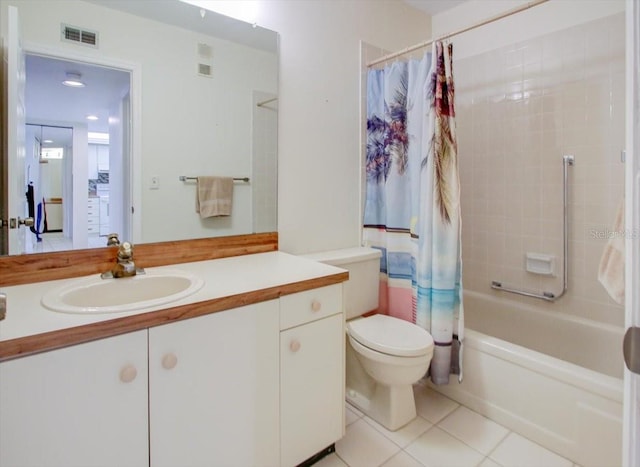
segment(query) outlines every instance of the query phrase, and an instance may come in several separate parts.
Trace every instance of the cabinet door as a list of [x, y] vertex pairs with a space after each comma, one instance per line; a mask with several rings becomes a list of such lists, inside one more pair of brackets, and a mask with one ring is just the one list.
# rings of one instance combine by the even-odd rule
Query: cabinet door
[[340, 439], [344, 433], [344, 345], [343, 314], [338, 314], [333, 316], [281, 332], [280, 345], [281, 373], [281, 466], [291, 466], [296, 465]]
[[97, 145], [93, 144], [88, 144], [87, 155], [88, 179], [98, 179], [98, 164]]
[[278, 302], [274, 300], [160, 326], [149, 330], [150, 408], [150, 461], [153, 466], [224, 466], [279, 465], [278, 396], [278, 334]]
[[110, 168], [109, 153], [109, 145], [100, 144], [96, 145], [97, 155], [97, 165], [98, 171], [108, 172]]
[[148, 466], [147, 351], [147, 331], [144, 330], [0, 363], [0, 465], [4, 467], [23, 466]]

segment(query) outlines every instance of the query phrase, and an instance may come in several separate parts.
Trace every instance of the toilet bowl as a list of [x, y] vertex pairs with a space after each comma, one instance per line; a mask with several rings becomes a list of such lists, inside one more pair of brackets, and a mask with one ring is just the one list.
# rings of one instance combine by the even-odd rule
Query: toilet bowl
[[391, 431], [395, 431], [408, 423], [416, 417], [416, 411], [412, 385], [422, 378], [428, 370], [433, 353], [433, 339], [427, 331], [414, 324], [394, 317], [378, 314], [361, 317], [378, 307], [378, 292], [381, 251], [363, 247], [305, 255], [309, 258], [349, 270], [349, 280], [345, 283], [346, 343], [346, 397], [349, 402], [371, 418]]
[[348, 343], [348, 352], [352, 351], [357, 362], [365, 372], [358, 377], [354, 375], [354, 362], [347, 360], [347, 400], [389, 430], [394, 431], [407, 424], [416, 417], [416, 411], [412, 385], [425, 375], [429, 367], [433, 353], [433, 339], [427, 331], [411, 323], [385, 315], [374, 315], [364, 318], [357, 318], [347, 323]]

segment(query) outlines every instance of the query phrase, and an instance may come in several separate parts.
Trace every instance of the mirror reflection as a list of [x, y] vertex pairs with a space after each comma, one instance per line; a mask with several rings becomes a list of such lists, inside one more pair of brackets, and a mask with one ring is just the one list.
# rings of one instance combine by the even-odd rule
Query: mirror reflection
[[[33, 186], [34, 233], [26, 227], [24, 252], [46, 251], [46, 238], [61, 237], [55, 249], [82, 248], [106, 245], [106, 235], [112, 231], [137, 243], [276, 231], [277, 85], [277, 34], [188, 4], [171, 0], [148, 0], [144, 2], [9, 0], [0, 4], [17, 6], [26, 60], [25, 155], [30, 149], [37, 159], [25, 158], [24, 186]], [[247, 178], [251, 181], [234, 183], [232, 215], [201, 219], [195, 209], [196, 183], [179, 177], [213, 176]], [[46, 132], [66, 127], [70, 141], [58, 162], [43, 162], [43, 154], [50, 149], [44, 144]], [[99, 85], [101, 73], [108, 75], [103, 82], [125, 84], [116, 91], [117, 97], [69, 114], [60, 113], [108, 94]], [[65, 79], [80, 79], [85, 85], [74, 88], [62, 85]], [[76, 41], [75, 30], [81, 39], [94, 33], [95, 45]], [[31, 203], [22, 199], [25, 217]], [[56, 100], [59, 91], [67, 94]], [[99, 120], [86, 120], [92, 114]], [[41, 211], [38, 225], [38, 205]]]
[[[121, 70], [27, 54], [25, 62], [26, 78], [25, 101], [25, 116], [27, 124], [25, 135], [25, 176], [30, 190], [34, 191], [35, 201], [27, 200], [30, 215], [36, 223], [36, 232], [25, 232], [25, 252], [45, 252], [79, 248], [104, 246], [106, 236], [111, 232], [118, 232], [131, 239], [125, 214], [128, 201], [122, 196], [130, 191], [125, 184], [124, 173], [130, 162], [130, 147], [121, 135], [126, 134], [122, 118], [117, 118], [120, 108], [127, 106], [130, 93], [130, 74]], [[58, 175], [55, 182], [48, 183], [51, 173]], [[58, 151], [58, 158], [50, 158], [51, 151]], [[86, 212], [86, 216], [73, 216], [77, 213]], [[62, 82], [51, 78], [62, 77]], [[49, 122], [40, 125], [32, 122]], [[50, 226], [55, 221], [55, 229]]]

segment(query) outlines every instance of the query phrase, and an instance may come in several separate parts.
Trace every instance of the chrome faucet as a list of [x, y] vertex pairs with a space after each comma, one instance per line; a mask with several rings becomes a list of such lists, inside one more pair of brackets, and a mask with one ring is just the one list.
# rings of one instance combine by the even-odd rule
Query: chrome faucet
[[140, 268], [136, 268], [133, 258], [133, 245], [129, 242], [124, 241], [118, 248], [117, 257], [117, 262], [113, 269], [105, 272], [101, 274], [102, 279], [115, 278], [131, 277], [137, 274], [144, 274], [144, 270]]

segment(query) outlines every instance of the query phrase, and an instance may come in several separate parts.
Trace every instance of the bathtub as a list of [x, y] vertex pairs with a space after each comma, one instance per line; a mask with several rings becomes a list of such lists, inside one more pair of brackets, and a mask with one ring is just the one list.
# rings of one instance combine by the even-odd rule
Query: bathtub
[[506, 297], [502, 294], [494, 296], [465, 291], [465, 331], [463, 349], [463, 381], [459, 384], [453, 376], [448, 386], [430, 386], [441, 393], [582, 466], [621, 466], [622, 438], [622, 376], [623, 368], [621, 346], [623, 329], [557, 313], [539, 310]]

